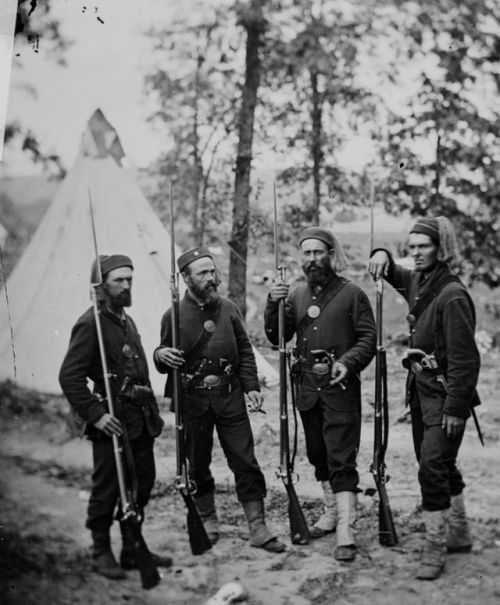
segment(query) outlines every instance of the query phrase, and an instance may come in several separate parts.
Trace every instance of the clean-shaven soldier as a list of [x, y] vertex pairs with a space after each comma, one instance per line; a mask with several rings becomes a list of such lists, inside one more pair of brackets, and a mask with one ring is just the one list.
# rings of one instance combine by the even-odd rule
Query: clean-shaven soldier
[[465, 511], [463, 492], [465, 484], [456, 462], [466, 423], [473, 407], [480, 403], [476, 390], [480, 366], [480, 358], [475, 339], [475, 312], [473, 303], [464, 285], [450, 269], [450, 264], [456, 259], [457, 249], [453, 227], [446, 217], [424, 218], [418, 220], [411, 230], [409, 237], [409, 249], [415, 263], [413, 270], [397, 265], [388, 251], [383, 249], [374, 250], [367, 266], [374, 279], [383, 278], [405, 298], [409, 306], [410, 349], [404, 365], [409, 368], [405, 402], [410, 406], [414, 449], [419, 465], [418, 473], [426, 531], [425, 542], [417, 575], [418, 579], [435, 580], [444, 568], [446, 552], [469, 552], [473, 545]]

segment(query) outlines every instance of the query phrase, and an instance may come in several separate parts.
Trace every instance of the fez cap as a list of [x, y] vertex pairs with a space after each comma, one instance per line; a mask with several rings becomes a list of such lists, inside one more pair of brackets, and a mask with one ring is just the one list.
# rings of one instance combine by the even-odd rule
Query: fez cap
[[329, 249], [335, 249], [335, 239], [332, 232], [329, 231], [316, 226], [312, 226], [304, 229], [300, 235], [299, 241], [299, 245], [307, 239], [315, 239], [319, 240], [323, 242], [327, 245]]
[[413, 227], [409, 233], [417, 233], [424, 234], [430, 237], [435, 244], [439, 245], [440, 240], [439, 227], [439, 223], [437, 218], [429, 218], [423, 217], [418, 220]]
[[[127, 256], [118, 254], [116, 255], [99, 255], [99, 262], [100, 262], [102, 278], [104, 279], [112, 270], [123, 267], [129, 267], [133, 270], [133, 265], [131, 259]], [[98, 279], [96, 268], [96, 260], [94, 260], [92, 264], [91, 275], [91, 283], [96, 283]]]
[[185, 268], [194, 261], [200, 258], [204, 257], [208, 257], [213, 260], [213, 256], [208, 247], [198, 247], [189, 250], [182, 254], [177, 260], [177, 264], [180, 272], [184, 271]]

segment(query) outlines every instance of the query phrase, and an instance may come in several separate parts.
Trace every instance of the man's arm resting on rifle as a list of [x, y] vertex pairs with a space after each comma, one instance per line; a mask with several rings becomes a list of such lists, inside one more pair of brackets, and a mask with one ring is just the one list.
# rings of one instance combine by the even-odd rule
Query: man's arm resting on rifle
[[408, 292], [414, 271], [400, 266], [396, 264], [392, 255], [389, 251], [383, 248], [377, 248], [372, 250], [368, 264], [367, 269], [370, 274], [375, 280], [383, 278], [401, 294], [406, 300], [408, 297]]
[[182, 351], [171, 347], [159, 346], [154, 352], [154, 358], [156, 365], [160, 364], [169, 368], [180, 368], [185, 362]]
[[289, 285], [279, 280], [274, 282], [267, 298], [264, 314], [265, 333], [269, 341], [275, 345], [279, 345], [278, 324], [278, 319], [279, 301], [285, 298], [285, 338], [286, 342], [292, 339], [295, 332], [295, 327], [292, 321], [290, 321], [289, 305], [287, 300], [289, 292]]

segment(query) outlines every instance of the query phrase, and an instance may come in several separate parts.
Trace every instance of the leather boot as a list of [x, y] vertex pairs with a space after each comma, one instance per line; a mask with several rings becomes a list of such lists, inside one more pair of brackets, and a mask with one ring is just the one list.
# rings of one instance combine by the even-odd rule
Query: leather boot
[[93, 544], [92, 549], [92, 569], [101, 575], [109, 579], [114, 579], [118, 580], [125, 579], [126, 575], [117, 562], [110, 547], [110, 537], [109, 530], [91, 530]]
[[448, 553], [466, 553], [471, 552], [472, 546], [472, 539], [466, 514], [463, 493], [451, 497], [451, 505], [448, 520], [448, 529], [446, 545]]
[[356, 548], [352, 529], [356, 519], [357, 496], [355, 492], [343, 491], [335, 494], [337, 509], [337, 525], [336, 529], [337, 535], [337, 545], [334, 554], [335, 559], [339, 561], [351, 561], [355, 559], [356, 555]]
[[425, 541], [421, 557], [420, 565], [417, 571], [416, 578], [423, 580], [434, 580], [440, 575], [444, 568], [445, 563], [446, 545], [446, 517], [449, 510], [427, 511], [423, 510], [426, 531], [425, 534]]
[[337, 523], [337, 512], [336, 499], [331, 487], [329, 481], [322, 481], [321, 484], [323, 492], [324, 509], [323, 513], [320, 517], [309, 530], [311, 538], [319, 538], [335, 531]]
[[[122, 550], [120, 556], [120, 564], [122, 568], [128, 570], [139, 568], [136, 552], [134, 533], [127, 523], [120, 522], [120, 528], [122, 539]], [[150, 552], [154, 564], [158, 567], [168, 568], [172, 566], [173, 562], [172, 558], [168, 556], [163, 556]]]
[[218, 541], [219, 537], [219, 527], [215, 504], [214, 492], [212, 491], [200, 496], [195, 496], [194, 499], [196, 507], [199, 513], [209, 540], [212, 545]]
[[274, 536], [270, 533], [265, 524], [264, 507], [264, 500], [257, 500], [242, 503], [249, 527], [250, 541], [251, 546], [265, 549], [270, 552], [278, 553], [283, 552], [286, 548], [285, 544], [281, 542]]

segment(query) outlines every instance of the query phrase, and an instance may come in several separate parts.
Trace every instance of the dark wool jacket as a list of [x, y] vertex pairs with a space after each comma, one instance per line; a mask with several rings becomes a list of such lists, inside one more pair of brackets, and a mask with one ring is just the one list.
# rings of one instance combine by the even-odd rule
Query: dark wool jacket
[[[69, 347], [60, 370], [59, 379], [62, 390], [76, 414], [88, 425], [92, 425], [107, 411], [106, 402], [101, 399], [105, 396], [105, 389], [94, 314], [92, 306], [77, 321], [72, 330]], [[114, 375], [110, 382], [113, 396], [117, 395], [126, 374], [137, 384], [150, 387], [147, 361], [135, 323], [127, 314], [123, 322], [105, 307], [101, 307], [100, 314], [104, 344], [109, 372]], [[124, 421], [129, 431], [130, 438], [135, 438], [142, 430], [143, 421], [141, 409], [135, 405], [122, 405], [121, 414], [117, 408], [117, 416]], [[87, 378], [94, 382], [94, 393], [89, 390]], [[124, 345], [128, 345], [130, 349], [126, 349], [124, 354]], [[87, 426], [87, 433], [93, 429]]]
[[[443, 412], [453, 416], [465, 418], [469, 416], [471, 406], [480, 403], [476, 391], [480, 367], [480, 356], [475, 340], [475, 312], [473, 303], [464, 285], [459, 281], [446, 284], [420, 315], [411, 333], [411, 347], [421, 349], [428, 353], [434, 352], [448, 384], [448, 394], [436, 378], [425, 371], [417, 376], [410, 372], [407, 385], [407, 403], [414, 403], [414, 388], [416, 388], [418, 399], [422, 408], [424, 423], [429, 424], [439, 424]], [[423, 275], [419, 272], [398, 266], [386, 249], [390, 259], [389, 271], [386, 279], [407, 301], [411, 310], [417, 300], [424, 295], [433, 279], [449, 276], [451, 272], [447, 265], [439, 262], [430, 273]]]
[[[209, 398], [206, 390], [187, 388], [184, 399], [186, 415], [202, 415], [211, 403], [218, 414], [225, 416], [239, 414], [246, 410], [243, 392], [260, 391], [255, 356], [240, 311], [233, 302], [225, 298], [219, 298], [215, 304], [202, 306], [187, 291], [179, 304], [179, 346], [188, 362], [190, 367], [181, 369], [181, 373], [191, 373], [199, 367], [201, 361], [205, 360], [201, 374], [225, 375], [224, 368], [231, 366], [232, 393], [227, 396], [217, 396], [218, 401], [214, 402], [212, 397], [217, 395], [218, 390], [214, 389]], [[161, 345], [155, 350], [154, 359], [157, 370], [161, 373], [169, 374], [170, 368], [157, 359], [156, 352], [161, 346], [171, 347], [171, 309], [168, 309], [161, 319]], [[196, 353], [195, 358], [191, 359], [190, 352], [198, 341], [201, 335], [205, 334], [204, 323], [211, 320], [215, 322], [215, 328], [210, 337]], [[168, 377], [164, 395], [171, 396], [170, 381]]]
[[[321, 349], [334, 352], [336, 360], [345, 365], [348, 371], [345, 391], [337, 385], [332, 387], [328, 383], [329, 375], [322, 378], [310, 372], [302, 374], [297, 405], [300, 410], [311, 409], [319, 399], [341, 412], [359, 410], [361, 399], [359, 373], [372, 361], [376, 348], [376, 329], [371, 305], [365, 293], [357, 285], [345, 278], [335, 274], [332, 279], [331, 285], [339, 290], [317, 317], [297, 337], [297, 352], [308, 362], [315, 361], [310, 350]], [[307, 283], [291, 291], [285, 303], [285, 337], [287, 342], [292, 339], [302, 318], [306, 315], [309, 307], [318, 303], [320, 299]], [[278, 303], [268, 298], [264, 315], [266, 336], [274, 344], [278, 344]]]

